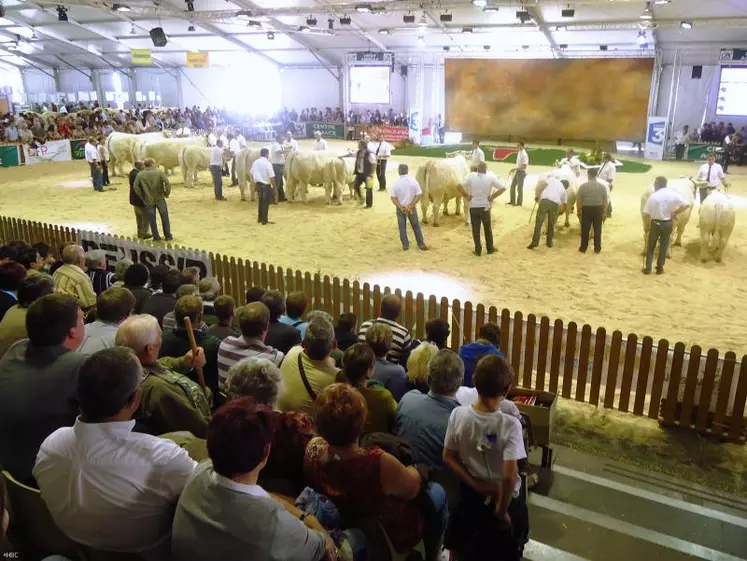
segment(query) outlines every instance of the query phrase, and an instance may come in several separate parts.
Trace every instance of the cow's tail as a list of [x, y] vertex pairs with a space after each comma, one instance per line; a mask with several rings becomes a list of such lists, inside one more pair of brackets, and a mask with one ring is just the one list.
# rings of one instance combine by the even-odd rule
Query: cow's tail
[[425, 165], [424, 172], [424, 190], [427, 196], [432, 202], [432, 195], [431, 197], [430, 187], [431, 171], [434, 164], [433, 160], [428, 160]]
[[188, 147], [189, 146], [185, 146], [179, 151], [178, 156], [178, 164], [184, 171], [185, 169], [185, 153]]

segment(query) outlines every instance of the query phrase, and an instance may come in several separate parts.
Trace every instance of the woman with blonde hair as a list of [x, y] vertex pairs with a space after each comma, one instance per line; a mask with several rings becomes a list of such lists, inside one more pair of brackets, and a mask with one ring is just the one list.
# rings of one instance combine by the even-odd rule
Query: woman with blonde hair
[[407, 362], [407, 385], [409, 390], [416, 389], [422, 393], [427, 394], [429, 390], [428, 373], [428, 364], [433, 357], [438, 353], [438, 347], [434, 344], [426, 341], [422, 343], [411, 352]]

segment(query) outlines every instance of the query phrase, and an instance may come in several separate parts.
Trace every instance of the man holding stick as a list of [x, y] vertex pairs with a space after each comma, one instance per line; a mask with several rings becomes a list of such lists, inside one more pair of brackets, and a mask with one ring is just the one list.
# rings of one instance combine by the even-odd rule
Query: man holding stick
[[407, 235], [407, 219], [409, 221], [414, 233], [418, 247], [421, 251], [425, 251], [429, 249], [425, 244], [418, 218], [416, 206], [422, 195], [422, 191], [420, 186], [416, 180], [408, 175], [409, 169], [406, 164], [400, 164], [398, 169], [399, 177], [393, 184], [391, 192], [391, 199], [396, 208], [397, 218], [400, 238], [402, 245], [404, 251], [409, 250], [409, 239]]

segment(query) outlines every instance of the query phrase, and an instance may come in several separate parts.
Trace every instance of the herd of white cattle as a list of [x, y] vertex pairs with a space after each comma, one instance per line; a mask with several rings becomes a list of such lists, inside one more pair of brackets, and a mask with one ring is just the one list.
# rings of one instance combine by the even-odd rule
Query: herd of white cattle
[[[151, 158], [169, 174], [179, 166], [182, 171], [185, 187], [192, 188], [197, 181], [197, 172], [209, 169], [211, 151], [204, 137], [168, 138], [162, 133], [150, 133], [136, 135], [114, 132], [106, 140], [110, 156], [110, 168], [115, 174], [124, 175], [123, 163]], [[291, 201], [307, 202], [308, 186], [324, 186], [327, 205], [342, 205], [344, 187], [349, 186], [351, 200], [356, 197], [353, 187], [355, 158], [351, 152], [343, 154], [331, 151], [298, 151], [287, 154], [284, 177], [286, 197]], [[423, 191], [420, 203], [422, 223], [439, 226], [440, 212], [447, 214], [448, 201], [455, 200], [456, 214], [461, 214], [462, 197], [457, 187], [470, 172], [470, 167], [464, 153], [455, 153], [444, 159], [428, 159], [416, 170], [416, 178]], [[700, 255], [702, 263], [712, 258], [719, 263], [735, 225], [735, 208], [732, 200], [723, 192], [714, 190], [699, 207]], [[578, 176], [569, 165], [563, 165], [540, 176], [528, 176], [523, 187], [532, 192], [550, 177], [568, 181], [565, 227], [570, 226], [570, 217], [573, 213], [579, 186], [586, 178]], [[689, 209], [677, 216], [674, 226], [676, 233], [674, 245], [680, 247], [684, 231], [691, 218], [697, 189], [700, 185], [692, 178], [679, 178], [668, 181], [668, 186], [678, 191], [691, 205]], [[236, 156], [236, 170], [242, 200], [255, 200], [254, 184], [250, 172], [251, 166], [260, 156], [260, 148], [247, 146]], [[642, 217], [645, 204], [653, 192], [653, 186], [649, 186], [642, 194], [640, 206]], [[468, 203], [465, 199], [464, 223], [469, 224]], [[644, 247], [647, 236], [644, 230]]]

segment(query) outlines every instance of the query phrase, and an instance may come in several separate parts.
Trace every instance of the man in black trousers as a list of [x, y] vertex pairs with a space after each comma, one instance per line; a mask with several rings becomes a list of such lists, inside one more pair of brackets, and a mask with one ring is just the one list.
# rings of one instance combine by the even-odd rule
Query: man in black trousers
[[598, 170], [591, 167], [588, 171], [588, 181], [580, 186], [577, 197], [577, 203], [578, 214], [581, 225], [581, 243], [579, 251], [585, 254], [588, 248], [590, 228], [594, 228], [594, 253], [601, 253], [602, 225], [606, 218], [606, 212], [609, 199], [609, 192], [607, 187], [597, 181]]
[[273, 193], [276, 183], [275, 173], [268, 159], [269, 151], [266, 147], [260, 150], [260, 157], [252, 165], [250, 173], [256, 185], [258, 196], [258, 222], [263, 225], [274, 224], [268, 220], [269, 207], [273, 198]]
[[[354, 186], [359, 199], [362, 201], [361, 207], [367, 209], [372, 208], [373, 200], [373, 176], [377, 160], [375, 154], [368, 149], [367, 144], [365, 140], [361, 140], [358, 144], [359, 148], [356, 154], [355, 173], [355, 181]], [[365, 202], [363, 202], [363, 196], [360, 189], [361, 185], [365, 185]]]

